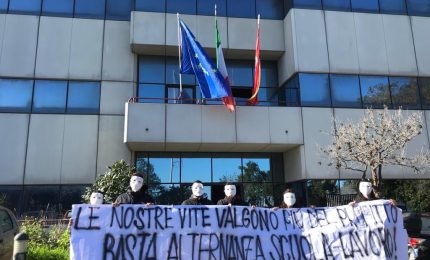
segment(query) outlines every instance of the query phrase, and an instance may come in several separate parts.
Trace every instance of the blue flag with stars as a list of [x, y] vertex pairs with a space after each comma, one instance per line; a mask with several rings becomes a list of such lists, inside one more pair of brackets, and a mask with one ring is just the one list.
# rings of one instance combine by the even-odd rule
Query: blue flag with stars
[[202, 96], [205, 98], [220, 98], [229, 96], [229, 88], [228, 84], [206, 53], [201, 46], [192, 33], [182, 20], [180, 20], [181, 38], [181, 74], [194, 74], [196, 77], [202, 92]]

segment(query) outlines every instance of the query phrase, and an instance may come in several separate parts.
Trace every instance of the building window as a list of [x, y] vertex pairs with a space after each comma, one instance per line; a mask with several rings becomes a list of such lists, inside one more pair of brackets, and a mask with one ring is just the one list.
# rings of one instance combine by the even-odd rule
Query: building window
[[210, 154], [200, 153], [195, 154], [189, 153], [191, 154], [183, 154], [181, 160], [181, 183], [191, 183], [195, 181], [195, 180], [199, 180], [203, 182], [211, 182], [211, 161]]
[[418, 82], [420, 90], [421, 98], [421, 103], [423, 108], [426, 109], [430, 109], [430, 78], [418, 78]]
[[35, 82], [33, 104], [33, 113], [65, 113], [67, 92], [67, 81], [41, 80], [36, 80]]
[[257, 0], [227, 0], [227, 16], [231, 17], [250, 18], [256, 18], [255, 1]]
[[167, 91], [168, 91], [167, 96], [168, 99], [167, 102], [173, 104], [179, 104], [177, 103], [184, 104], [192, 104], [194, 103], [196, 98], [194, 92], [195, 87], [191, 86], [183, 85], [182, 88], [182, 94], [180, 91], [180, 87], [178, 86], [168, 86]]
[[412, 16], [416, 15], [417, 16], [430, 16], [430, 1], [426, 0], [407, 0], [407, 4], [408, 14]]
[[138, 96], [143, 99], [139, 100], [139, 101], [145, 103], [164, 103], [165, 91], [165, 85], [155, 84], [139, 84], [138, 91]]
[[240, 154], [236, 154], [214, 154], [212, 159], [213, 169], [213, 182], [223, 182], [221, 183], [230, 182], [236, 182], [241, 181], [241, 177], [242, 173], [241, 168], [242, 163]]
[[9, 5], [9, 13], [26, 14], [40, 15], [41, 5], [41, 1], [43, 0], [10, 0]]
[[165, 82], [165, 58], [162, 56], [140, 56], [139, 59], [139, 82], [142, 83], [157, 83], [164, 84]]
[[355, 12], [365, 12], [378, 13], [379, 11], [379, 7], [378, 0], [351, 0], [352, 11]]
[[130, 20], [131, 11], [134, 9], [134, 1], [132, 0], [107, 0], [106, 5], [106, 19], [115, 20]]
[[253, 62], [247, 61], [228, 60], [226, 65], [228, 73], [230, 84], [232, 87], [235, 86], [247, 87], [252, 88], [253, 86], [253, 70], [254, 66]]
[[390, 93], [389, 92], [388, 78], [383, 76], [360, 76], [360, 80], [363, 105], [366, 107], [381, 108], [385, 105], [391, 107]]
[[406, 14], [407, 12], [407, 10], [405, 0], [379, 0], [379, 4], [381, 13], [394, 14]]
[[0, 13], [5, 13], [7, 12], [9, 0], [0, 0]]
[[166, 10], [166, 0], [136, 0], [135, 4], [136, 6], [135, 7], [136, 11], [156, 12], [160, 12], [164, 13]]
[[316, 9], [322, 9], [321, 4], [321, 0], [287, 0], [287, 2], [290, 2], [290, 6], [293, 5], [293, 7], [298, 8]]
[[175, 13], [186, 14], [195, 15], [197, 6], [196, 5], [196, 0], [180, 0], [182, 1], [176, 0], [166, 0], [166, 9], [167, 13], [172, 13], [177, 14]]
[[333, 107], [358, 107], [356, 108], [362, 107], [359, 83], [359, 78], [355, 75], [338, 75], [334, 74], [330, 76], [330, 84], [332, 100]]
[[43, 0], [42, 11], [42, 15], [47, 16], [56, 16], [73, 17], [73, 14], [74, 0]]
[[[179, 79], [180, 76], [179, 71], [179, 63], [178, 58], [171, 57], [167, 57], [169, 58], [166, 58], [166, 71], [165, 76], [166, 74], [166, 81], [165, 79], [166, 84], [180, 84]], [[192, 74], [181, 74], [181, 76], [182, 84], [187, 85], [194, 85], [196, 84], [196, 80], [194, 75]]]
[[330, 107], [331, 105], [328, 75], [326, 74], [314, 74], [300, 73], [299, 76], [300, 95], [301, 101], [301, 105], [304, 106]]
[[31, 112], [32, 97], [33, 89], [33, 80], [28, 80], [6, 79], [0, 79], [0, 112]]
[[389, 79], [390, 85], [390, 89], [392, 101], [394, 108], [401, 107], [405, 109], [416, 109], [420, 108], [419, 94], [418, 91], [417, 80], [416, 78], [398, 77], [390, 77]]
[[210, 16], [214, 15], [214, 9], [215, 3], [217, 6], [217, 16], [226, 16], [227, 13], [226, 8], [226, 1], [228, 0], [197, 0], [197, 15], [206, 15]]
[[284, 5], [283, 0], [256, 0], [256, 13], [260, 15], [262, 19], [275, 19], [282, 20], [284, 17], [284, 13], [283, 8], [284, 10], [283, 3]]
[[67, 106], [67, 113], [90, 114], [99, 114], [100, 92], [100, 82], [75, 82], [71, 81], [69, 84]]
[[351, 4], [350, 0], [322, 0], [324, 10], [343, 11], [351, 11]]
[[75, 12], [74, 17], [79, 18], [105, 19], [105, 0], [90, 0], [92, 1], [84, 0], [75, 0]]

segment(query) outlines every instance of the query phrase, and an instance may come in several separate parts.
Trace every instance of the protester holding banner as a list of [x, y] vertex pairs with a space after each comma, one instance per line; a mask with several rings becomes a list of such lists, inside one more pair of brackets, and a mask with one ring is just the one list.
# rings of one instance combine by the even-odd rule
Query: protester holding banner
[[118, 197], [113, 204], [113, 206], [117, 206], [121, 204], [141, 204], [150, 205], [154, 204], [154, 200], [153, 199], [150, 195], [146, 193], [148, 188], [147, 185], [144, 185], [144, 179], [142, 175], [137, 173], [133, 173], [132, 177], [130, 179], [130, 189], [129, 189], [124, 193], [118, 196]]
[[[370, 180], [364, 178], [360, 180], [358, 189], [359, 191], [356, 196], [354, 201], [350, 202], [348, 205], [353, 206], [357, 203], [368, 201], [377, 200], [377, 199], [373, 190], [372, 184]], [[396, 202], [392, 199], [388, 199], [393, 206], [396, 206]]]
[[98, 205], [103, 204], [104, 200], [104, 197], [102, 192], [100, 191], [95, 191], [91, 193], [90, 200], [90, 204], [93, 205]]
[[213, 205], [212, 200], [211, 202], [208, 198], [207, 200], [207, 195], [203, 190], [203, 184], [201, 181], [197, 180], [194, 182], [193, 183], [191, 189], [192, 190], [192, 194], [190, 198], [182, 202], [182, 205]]
[[248, 204], [239, 197], [236, 193], [236, 185], [230, 183], [226, 183], [224, 186], [224, 188], [225, 198], [218, 201], [217, 204], [218, 205], [241, 206], [248, 206]]
[[272, 208], [274, 210], [276, 210], [280, 208], [282, 209], [285, 208], [296, 208], [296, 197], [294, 192], [293, 189], [289, 188], [287, 188], [283, 193], [283, 200], [280, 206]]

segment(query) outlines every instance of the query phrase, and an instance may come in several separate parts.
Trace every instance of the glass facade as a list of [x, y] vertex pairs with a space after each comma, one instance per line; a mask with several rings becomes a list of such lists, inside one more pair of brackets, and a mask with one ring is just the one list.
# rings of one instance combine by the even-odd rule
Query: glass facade
[[33, 90], [33, 80], [26, 80], [4, 79], [0, 79], [0, 112], [27, 112], [27, 113], [31, 111], [32, 98]]

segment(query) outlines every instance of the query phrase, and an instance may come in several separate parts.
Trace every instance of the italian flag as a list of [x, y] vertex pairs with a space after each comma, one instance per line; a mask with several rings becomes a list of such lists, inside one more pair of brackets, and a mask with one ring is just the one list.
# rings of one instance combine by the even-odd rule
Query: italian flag
[[259, 25], [260, 19], [260, 15], [258, 15], [257, 26], [256, 46], [255, 59], [254, 81], [253, 87], [252, 96], [249, 98], [247, 103], [250, 105], [256, 105], [258, 102], [258, 93], [260, 85], [261, 72], [260, 53], [260, 23]]
[[225, 63], [222, 49], [221, 44], [220, 34], [219, 33], [217, 20], [216, 13], [216, 5], [215, 8], [215, 18], [216, 40], [216, 60], [217, 68], [226, 81], [228, 85], [229, 89], [229, 96], [226, 96], [222, 98], [224, 104], [230, 112], [234, 112], [235, 110], [235, 100], [232, 94], [229, 81], [228, 74]]

